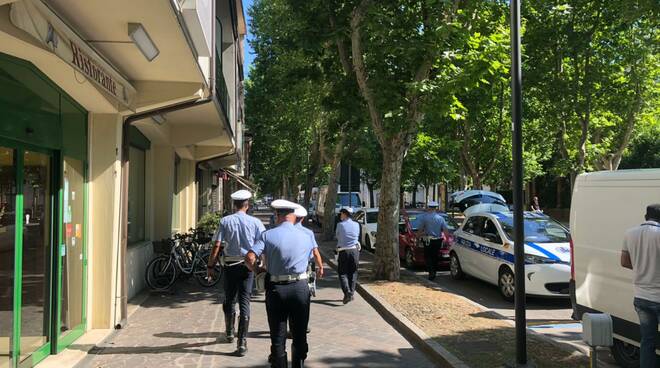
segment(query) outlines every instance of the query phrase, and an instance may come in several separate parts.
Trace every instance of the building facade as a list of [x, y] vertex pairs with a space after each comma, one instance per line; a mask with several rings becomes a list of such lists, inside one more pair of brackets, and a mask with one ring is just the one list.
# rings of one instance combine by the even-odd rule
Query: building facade
[[38, 365], [67, 366], [58, 359], [76, 339], [126, 324], [128, 301], [144, 288], [144, 268], [153, 255], [152, 242], [193, 228], [202, 212], [203, 177], [216, 178], [216, 187], [236, 185], [218, 179], [218, 170], [229, 170], [240, 179], [244, 169], [243, 106], [243, 45], [246, 29], [241, 0], [124, 0], [102, 1], [70, 0], [0, 0], [0, 368]]

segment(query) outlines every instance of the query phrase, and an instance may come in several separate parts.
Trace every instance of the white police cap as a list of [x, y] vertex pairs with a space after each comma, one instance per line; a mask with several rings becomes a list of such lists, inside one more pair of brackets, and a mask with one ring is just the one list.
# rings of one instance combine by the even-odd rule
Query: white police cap
[[295, 210], [299, 205], [290, 201], [282, 199], [278, 199], [271, 202], [271, 207], [276, 210]]
[[231, 199], [239, 201], [242, 200], [246, 200], [251, 198], [253, 196], [252, 195], [249, 191], [245, 190], [239, 190], [231, 194]]
[[298, 205], [298, 206], [294, 211], [295, 216], [300, 218], [305, 217], [306, 217], [308, 213], [304, 207], [300, 205]]
[[439, 203], [435, 201], [429, 201], [428, 203], [428, 207], [431, 208], [437, 208], [439, 207]]
[[341, 208], [341, 210], [345, 210], [350, 214], [352, 215], [353, 213], [354, 212], [352, 207], [345, 206]]

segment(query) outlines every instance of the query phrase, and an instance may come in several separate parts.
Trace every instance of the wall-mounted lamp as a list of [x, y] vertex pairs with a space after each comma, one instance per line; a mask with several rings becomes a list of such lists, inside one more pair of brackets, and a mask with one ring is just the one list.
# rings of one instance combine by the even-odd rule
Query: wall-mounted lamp
[[141, 23], [128, 23], [128, 34], [138, 48], [143, 54], [148, 61], [151, 61], [159, 55], [159, 51], [147, 32]]

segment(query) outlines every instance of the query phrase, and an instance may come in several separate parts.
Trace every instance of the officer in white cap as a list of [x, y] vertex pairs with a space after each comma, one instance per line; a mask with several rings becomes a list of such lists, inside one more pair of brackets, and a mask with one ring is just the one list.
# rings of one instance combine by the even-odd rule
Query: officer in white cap
[[[314, 232], [308, 228], [303, 225], [304, 220], [308, 214], [304, 207], [299, 205], [294, 211], [296, 218], [296, 224], [295, 226], [304, 232], [309, 235], [312, 244], [313, 250], [309, 258], [314, 260], [315, 268], [312, 268], [312, 272], [318, 273], [320, 278], [322, 278], [324, 273], [322, 260], [315, 237]], [[311, 331], [309, 327], [306, 328], [307, 334]]]
[[443, 239], [449, 239], [448, 227], [444, 218], [438, 212], [439, 203], [430, 200], [427, 207], [427, 211], [422, 217], [418, 231], [418, 235], [423, 236], [422, 241], [424, 244], [424, 254], [426, 266], [429, 274], [428, 279], [433, 281], [436, 277], [436, 272], [438, 261], [438, 254], [442, 246]]
[[296, 222], [295, 226], [299, 229], [306, 233], [310, 238], [312, 245], [313, 249], [312, 253], [309, 257], [314, 259], [317, 269], [321, 268], [320, 269], [320, 274], [323, 275], [323, 265], [322, 260], [315, 237], [314, 232], [310, 229], [304, 226], [303, 222], [307, 215], [307, 212], [303, 206], [298, 205], [294, 212], [296, 218]]
[[[231, 194], [235, 212], [234, 214], [223, 217], [213, 238], [214, 245], [208, 265], [208, 271], [211, 275], [218, 256], [222, 250], [223, 278], [223, 284], [225, 296], [223, 307], [225, 318], [225, 328], [227, 341], [231, 343], [234, 339], [234, 328], [236, 317], [235, 305], [238, 300], [240, 314], [237, 335], [238, 339], [236, 355], [243, 356], [247, 353], [247, 334], [249, 326], [250, 312], [250, 300], [254, 279], [254, 274], [244, 263], [245, 256], [265, 229], [263, 223], [258, 219], [247, 214], [249, 207], [249, 199], [253, 196], [248, 190], [240, 190]], [[223, 249], [223, 243], [227, 245]]]
[[343, 303], [346, 304], [353, 300], [353, 296], [355, 291], [358, 275], [359, 253], [359, 242], [360, 228], [359, 224], [351, 219], [352, 211], [351, 207], [345, 207], [340, 210], [340, 221], [337, 225], [336, 231], [338, 260], [338, 265], [337, 269], [339, 276], [341, 288], [344, 294]]
[[262, 233], [260, 238], [254, 245], [245, 258], [247, 266], [257, 272], [257, 260], [263, 253], [266, 263], [266, 305], [271, 341], [271, 354], [269, 359], [271, 367], [280, 368], [288, 367], [286, 348], [286, 341], [287, 321], [291, 322], [292, 344], [292, 368], [302, 368], [308, 352], [306, 328], [309, 319], [310, 297], [309, 287], [307, 283], [307, 267], [313, 248], [309, 235], [295, 226], [296, 218], [294, 212], [298, 205], [284, 200], [277, 200], [270, 204], [276, 212], [277, 226]]

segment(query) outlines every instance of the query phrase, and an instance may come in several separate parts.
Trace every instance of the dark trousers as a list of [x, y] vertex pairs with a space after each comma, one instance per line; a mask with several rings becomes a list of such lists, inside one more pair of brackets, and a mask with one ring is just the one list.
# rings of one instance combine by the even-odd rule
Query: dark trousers
[[250, 314], [250, 300], [254, 278], [254, 275], [243, 263], [235, 266], [225, 266], [223, 272], [223, 283], [225, 295], [225, 301], [223, 304], [223, 309], [224, 313], [230, 315], [235, 313], [235, 305], [238, 301], [240, 314], [240, 318], [249, 318]]
[[638, 314], [640, 322], [641, 341], [640, 344], [640, 368], [656, 368], [656, 354], [655, 352], [657, 344], [656, 338], [658, 331], [658, 327], [660, 320], [660, 303], [638, 298], [634, 298], [634, 306]]
[[287, 322], [289, 320], [292, 338], [292, 362], [294, 367], [300, 362], [306, 359], [308, 350], [306, 329], [309, 321], [310, 305], [310, 296], [309, 287], [306, 280], [302, 280], [294, 282], [279, 284], [266, 281], [266, 305], [271, 341], [271, 353], [274, 360], [278, 357], [286, 356], [286, 346]]
[[430, 277], [434, 278], [436, 276], [438, 261], [438, 254], [441, 248], [442, 244], [442, 239], [429, 239], [427, 243], [424, 248], [424, 254], [426, 267]]
[[356, 249], [339, 251], [338, 256], [338, 271], [340, 283], [342, 290], [345, 295], [352, 296], [355, 292], [358, 275], [359, 253], [360, 252]]

